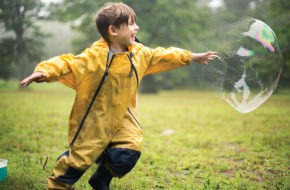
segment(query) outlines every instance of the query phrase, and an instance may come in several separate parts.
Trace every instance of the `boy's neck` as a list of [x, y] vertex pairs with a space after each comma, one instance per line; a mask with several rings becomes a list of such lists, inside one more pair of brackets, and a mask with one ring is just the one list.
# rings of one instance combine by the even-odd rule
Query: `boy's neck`
[[118, 44], [111, 43], [110, 42], [109, 47], [113, 52], [119, 53], [117, 52], [123, 52], [128, 50], [128, 48], [127, 47], [121, 46]]

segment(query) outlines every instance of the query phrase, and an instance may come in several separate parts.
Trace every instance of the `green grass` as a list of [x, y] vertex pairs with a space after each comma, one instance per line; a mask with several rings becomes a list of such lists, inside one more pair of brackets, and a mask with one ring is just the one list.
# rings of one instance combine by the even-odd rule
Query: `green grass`
[[[240, 114], [213, 93], [206, 91], [179, 91], [175, 90], [152, 95], [139, 95], [139, 113], [144, 132], [142, 156], [133, 171], [121, 179], [114, 179], [110, 188], [118, 190], [161, 189], [171, 190], [178, 189], [229, 189], [252, 190], [269, 189], [286, 190], [290, 189], [289, 165], [290, 157], [290, 90], [281, 90], [279, 94], [274, 95], [258, 109], [248, 114]], [[46, 189], [46, 179], [51, 173], [56, 159], [67, 147], [67, 133], [68, 119], [74, 98], [74, 91], [59, 84], [34, 84], [27, 90], [17, 90], [17, 84], [13, 83], [0, 84], [0, 158], [8, 159], [8, 177], [5, 181], [0, 183], [0, 190], [39, 190]], [[86, 182], [97, 166], [92, 166], [75, 186], [79, 190], [91, 189]], [[44, 162], [48, 156], [48, 162], [44, 167]]]

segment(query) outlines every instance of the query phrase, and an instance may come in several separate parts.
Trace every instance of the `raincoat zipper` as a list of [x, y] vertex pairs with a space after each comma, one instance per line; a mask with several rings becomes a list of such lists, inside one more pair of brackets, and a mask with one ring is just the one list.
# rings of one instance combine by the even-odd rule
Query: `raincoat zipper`
[[109, 63], [109, 59], [110, 55], [108, 54], [106, 62], [106, 69], [104, 74], [102, 78], [94, 95], [85, 114], [82, 119], [79, 127], [75, 135], [74, 136], [73, 140], [71, 141], [71, 145], [73, 145], [79, 134], [89, 113], [94, 102], [101, 88], [106, 80], [108, 76], [109, 69], [111, 65], [115, 55], [112, 55], [112, 57]]

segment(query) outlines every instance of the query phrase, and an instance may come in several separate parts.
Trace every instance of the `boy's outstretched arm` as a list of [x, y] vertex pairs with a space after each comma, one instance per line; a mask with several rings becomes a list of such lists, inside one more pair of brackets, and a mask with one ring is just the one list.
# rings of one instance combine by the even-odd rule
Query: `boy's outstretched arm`
[[24, 86], [28, 86], [30, 83], [36, 81], [36, 82], [40, 82], [40, 80], [46, 77], [45, 73], [41, 72], [35, 72], [33, 73], [29, 76], [24, 79], [20, 82], [20, 85]]
[[192, 53], [191, 57], [191, 61], [198, 62], [196, 63], [203, 64], [208, 64], [208, 61], [210, 61], [218, 57], [217, 52], [209, 51], [208, 52], [200, 53]]

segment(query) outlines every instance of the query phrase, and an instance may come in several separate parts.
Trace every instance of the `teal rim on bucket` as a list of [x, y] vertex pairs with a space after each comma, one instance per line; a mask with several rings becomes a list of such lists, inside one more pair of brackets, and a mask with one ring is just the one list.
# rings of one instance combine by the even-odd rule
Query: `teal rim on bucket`
[[0, 182], [4, 181], [7, 177], [7, 166], [8, 160], [4, 159], [1, 159], [0, 157]]

